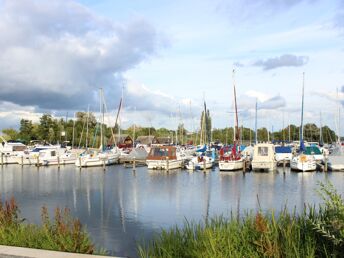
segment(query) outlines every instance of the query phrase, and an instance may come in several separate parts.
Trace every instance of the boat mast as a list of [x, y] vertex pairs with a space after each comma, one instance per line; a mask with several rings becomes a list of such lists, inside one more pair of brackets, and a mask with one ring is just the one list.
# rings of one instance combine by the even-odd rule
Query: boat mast
[[237, 104], [236, 97], [236, 93], [235, 76], [235, 71], [233, 68], [233, 88], [234, 100], [235, 116], [235, 140], [234, 144], [238, 144], [239, 140], [239, 134], [238, 121]]
[[72, 149], [74, 149], [74, 145], [75, 135], [75, 118], [76, 120], [75, 116], [75, 112], [74, 115], [73, 125], [72, 136]]
[[323, 145], [323, 141], [322, 130], [322, 114], [320, 111], [320, 130], [319, 135], [320, 133], [319, 140], [319, 145]]
[[[101, 132], [100, 141], [100, 146], [102, 151], [103, 149], [103, 126], [104, 120], [104, 116], [103, 114], [102, 119], [100, 126], [100, 134]], [[102, 108], [102, 88], [100, 88], [100, 109], [101, 115], [103, 111]]]
[[257, 131], [257, 100], [256, 98], [255, 113], [255, 144], [259, 143], [258, 142]]
[[338, 88], [336, 89], [337, 95], [336, 93], [337, 107], [337, 117], [336, 121], [337, 121], [336, 126], [337, 128], [336, 127], [337, 131], [337, 144], [340, 145], [340, 135], [339, 137], [340, 133], [340, 110], [339, 99]]
[[88, 147], [88, 141], [89, 127], [89, 106], [88, 104], [88, 108], [86, 120], [86, 141], [85, 146], [86, 144], [86, 150]]
[[[135, 135], [136, 131], [135, 133], [136, 129], [136, 126], [134, 122], [133, 135], [133, 147], [136, 147], [134, 146], [135, 142]], [[134, 117], [136, 117], [136, 107], [135, 105], [134, 112]]]
[[301, 114], [301, 118], [300, 135], [300, 149], [303, 143], [303, 121], [304, 105], [304, 86], [305, 78], [305, 74], [303, 71], [303, 76], [302, 93], [302, 103]]

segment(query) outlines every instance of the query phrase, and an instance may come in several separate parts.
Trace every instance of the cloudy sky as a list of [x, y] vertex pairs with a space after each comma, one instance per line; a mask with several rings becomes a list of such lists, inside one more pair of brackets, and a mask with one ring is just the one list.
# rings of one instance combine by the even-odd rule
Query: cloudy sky
[[7, 127], [18, 127], [20, 118], [36, 119], [43, 113], [50, 113], [57, 117], [73, 116], [74, 112], [87, 110], [88, 106], [96, 113], [99, 109], [99, 88], [103, 88], [109, 113], [108, 122], [112, 123], [123, 91], [125, 109], [122, 115], [122, 126], [127, 127], [134, 123], [148, 126], [175, 128], [180, 121], [189, 129], [196, 129], [199, 124], [199, 116], [205, 99], [212, 115], [214, 127], [219, 128], [233, 125], [232, 103], [233, 97], [233, 68], [235, 72], [240, 123], [253, 128], [255, 102], [258, 101], [258, 125], [278, 129], [289, 123], [300, 124], [302, 73], [305, 72], [305, 122], [320, 123], [320, 111], [324, 122], [335, 129], [336, 99], [336, 89], [339, 89], [339, 102], [344, 104], [344, 10], [344, 0], [203, 0], [175, 1], [135, 0], [131, 1], [107, 0], [49, 0], [0, 0], [0, 129]]

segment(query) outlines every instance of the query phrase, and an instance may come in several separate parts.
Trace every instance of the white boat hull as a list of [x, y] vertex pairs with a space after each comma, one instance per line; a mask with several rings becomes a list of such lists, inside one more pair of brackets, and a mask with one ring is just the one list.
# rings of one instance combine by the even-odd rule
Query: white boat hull
[[243, 168], [243, 162], [244, 162], [241, 158], [240, 160], [224, 161], [219, 161], [219, 170], [222, 171], [231, 171], [242, 170]]
[[103, 154], [99, 154], [93, 157], [89, 156], [91, 155], [80, 156], [80, 157], [76, 159], [75, 164], [78, 167], [88, 167], [107, 166], [112, 165], [118, 163], [119, 159], [120, 153], [115, 153], [113, 154], [109, 154], [105, 155]]
[[203, 171], [205, 166], [205, 169], [209, 169], [213, 167], [213, 163], [214, 163], [212, 159], [208, 159], [204, 162], [205, 161], [201, 161], [199, 162], [194, 160], [190, 160], [186, 165], [186, 168], [189, 170], [196, 170], [198, 169]]
[[297, 157], [293, 158], [290, 164], [290, 166], [291, 170], [303, 172], [314, 171], [316, 170], [316, 164], [315, 160], [307, 160], [303, 161], [301, 160]]
[[252, 164], [252, 170], [257, 171], [272, 171], [276, 170], [277, 166], [277, 162], [275, 161], [254, 161], [253, 159]]
[[16, 161], [17, 156], [9, 155], [2, 155], [2, 156], [0, 160], [0, 165], [15, 164], [17, 164], [17, 159]]
[[182, 160], [146, 160], [146, 163], [148, 167], [148, 169], [157, 169], [166, 170], [177, 169], [182, 167]]
[[331, 171], [344, 171], [344, 156], [342, 155], [338, 155], [334, 156], [330, 155], [329, 157], [328, 155], [328, 169]]

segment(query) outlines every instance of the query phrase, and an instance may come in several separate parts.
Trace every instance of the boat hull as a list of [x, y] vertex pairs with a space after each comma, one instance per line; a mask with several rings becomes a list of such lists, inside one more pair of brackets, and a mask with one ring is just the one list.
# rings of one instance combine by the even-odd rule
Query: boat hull
[[254, 161], [253, 159], [252, 164], [252, 170], [255, 171], [272, 171], [276, 170], [277, 166], [277, 162], [275, 161]]
[[234, 160], [232, 161], [219, 161], [219, 170], [222, 171], [233, 171], [242, 170], [244, 166], [243, 165], [244, 160]]
[[76, 159], [75, 164], [78, 167], [92, 167], [107, 166], [112, 165], [118, 163], [120, 154], [118, 153], [119, 154], [100, 155], [96, 155], [98, 156], [91, 157], [88, 155], [84, 156], [80, 156], [80, 157]]
[[314, 161], [305, 161], [303, 162], [299, 160], [295, 159], [293, 159], [290, 164], [290, 166], [291, 170], [295, 171], [304, 172], [308, 172], [315, 171], [316, 169], [316, 162]]
[[17, 164], [17, 159], [16, 161], [17, 156], [9, 155], [2, 155], [2, 156], [0, 160], [0, 165], [15, 164]]
[[182, 160], [146, 160], [146, 162], [148, 169], [157, 169], [166, 170], [177, 169], [182, 167]]
[[186, 165], [186, 168], [189, 170], [204, 170], [204, 168], [205, 166], [205, 169], [209, 169], [213, 167], [213, 160], [208, 160], [204, 162], [200, 161], [201, 162], [196, 161], [192, 161], [193, 160], [189, 161]]

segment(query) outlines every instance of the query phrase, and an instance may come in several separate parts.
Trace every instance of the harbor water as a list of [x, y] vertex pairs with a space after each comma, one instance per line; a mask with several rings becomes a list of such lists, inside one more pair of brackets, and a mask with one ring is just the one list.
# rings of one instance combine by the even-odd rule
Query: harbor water
[[20, 208], [21, 216], [31, 223], [40, 223], [41, 206], [46, 206], [52, 216], [56, 207], [69, 208], [73, 216], [78, 217], [86, 227], [97, 247], [105, 248], [112, 255], [136, 257], [137, 244], [150, 239], [162, 229], [167, 229], [175, 225], [182, 225], [186, 219], [197, 221], [218, 215], [230, 216], [231, 211], [243, 213], [247, 210], [281, 210], [286, 204], [290, 210], [295, 208], [299, 211], [303, 209], [305, 203], [319, 204], [321, 200], [315, 190], [319, 181], [330, 180], [340, 193], [344, 194], [344, 173], [325, 173], [321, 172], [301, 173], [290, 172], [289, 167], [284, 171], [280, 167], [276, 172], [264, 173], [252, 172], [248, 173], [238, 172], [219, 172], [217, 168], [207, 173], [199, 172], [189, 172], [185, 170], [163, 171], [151, 171], [144, 167], [137, 167], [135, 172], [130, 168], [125, 168], [121, 165], [106, 167], [105, 171], [101, 168], [87, 168], [79, 169], [72, 165], [59, 168], [53, 166], [49, 167], [42, 167], [9, 165], [0, 167], [0, 192], [2, 201], [15, 196]]

